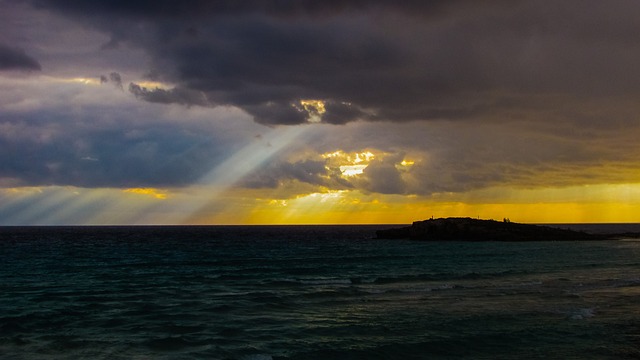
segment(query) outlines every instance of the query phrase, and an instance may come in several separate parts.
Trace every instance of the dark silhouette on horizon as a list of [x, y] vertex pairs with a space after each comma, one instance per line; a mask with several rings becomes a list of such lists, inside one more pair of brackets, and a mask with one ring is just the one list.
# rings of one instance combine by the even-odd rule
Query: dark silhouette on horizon
[[378, 239], [407, 239], [429, 241], [567, 241], [590, 240], [609, 240], [627, 238], [639, 238], [640, 234], [636, 233], [608, 234], [593, 234], [581, 231], [539, 225], [515, 223], [506, 218], [502, 221], [467, 218], [440, 218], [436, 219], [432, 218], [428, 220], [417, 221], [408, 227], [387, 229], [375, 231]]

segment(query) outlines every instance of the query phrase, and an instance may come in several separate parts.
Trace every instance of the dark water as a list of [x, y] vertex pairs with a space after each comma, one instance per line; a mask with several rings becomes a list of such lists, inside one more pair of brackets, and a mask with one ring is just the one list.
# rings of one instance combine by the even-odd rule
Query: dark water
[[377, 227], [359, 226], [342, 227], [323, 226], [317, 227], [228, 227], [0, 228], [0, 359], [466, 359], [640, 359], [640, 241], [499, 243], [435, 243], [371, 240]]

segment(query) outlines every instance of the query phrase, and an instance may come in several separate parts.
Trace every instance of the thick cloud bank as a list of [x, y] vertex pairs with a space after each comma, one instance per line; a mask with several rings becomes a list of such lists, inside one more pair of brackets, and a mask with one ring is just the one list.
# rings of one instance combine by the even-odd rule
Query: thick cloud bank
[[173, 89], [160, 89], [134, 84], [128, 88], [139, 99], [154, 102], [212, 106], [227, 105], [242, 108], [259, 122], [267, 124], [297, 124], [315, 120], [300, 104], [305, 100], [321, 100], [325, 105], [322, 121], [339, 124], [356, 120], [387, 121], [431, 120], [437, 119], [499, 121], [537, 118], [554, 121], [569, 111], [574, 119], [596, 123], [604, 120], [583, 110], [584, 105], [603, 97], [615, 100], [633, 96], [640, 91], [640, 43], [637, 39], [640, 3], [632, 1], [487, 1], [298, 1], [71, 1], [39, 0], [37, 5], [69, 16], [109, 34], [111, 47], [124, 44], [145, 50], [151, 58], [147, 73], [149, 78], [175, 84]]
[[[640, 127], [640, 80], [639, 1], [560, 1], [318, 1], [304, 0], [252, 1], [124, 1], [0, 0], [0, 71], [0, 120], [0, 186], [160, 187], [181, 188], [197, 184], [214, 169], [237, 170], [234, 187], [286, 197], [316, 191], [357, 191], [370, 194], [429, 195], [510, 186], [529, 188], [637, 182]], [[319, 122], [333, 125], [294, 126]]]

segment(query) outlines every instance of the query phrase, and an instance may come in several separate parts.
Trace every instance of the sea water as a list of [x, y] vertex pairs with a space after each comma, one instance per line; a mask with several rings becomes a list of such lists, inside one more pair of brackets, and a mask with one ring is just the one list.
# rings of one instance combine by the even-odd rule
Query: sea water
[[214, 226], [208, 227], [0, 227], [0, 358], [7, 359], [515, 359], [640, 359], [640, 241], [531, 242], [420, 242], [400, 240], [374, 240], [375, 230], [385, 226], [280, 226], [236, 227]]

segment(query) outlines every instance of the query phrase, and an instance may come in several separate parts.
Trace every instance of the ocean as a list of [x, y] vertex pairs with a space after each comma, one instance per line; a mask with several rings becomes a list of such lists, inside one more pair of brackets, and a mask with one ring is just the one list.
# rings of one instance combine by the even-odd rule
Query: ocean
[[[220, 226], [150, 227], [0, 227], [0, 359], [232, 359], [251, 360], [298, 359], [640, 359], [640, 240], [557, 242], [420, 242], [404, 240], [374, 240], [375, 230], [389, 226]], [[639, 225], [590, 225], [593, 231], [639, 230]]]

